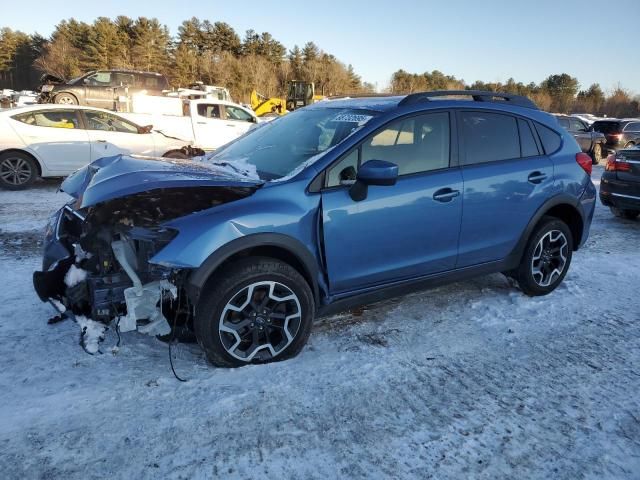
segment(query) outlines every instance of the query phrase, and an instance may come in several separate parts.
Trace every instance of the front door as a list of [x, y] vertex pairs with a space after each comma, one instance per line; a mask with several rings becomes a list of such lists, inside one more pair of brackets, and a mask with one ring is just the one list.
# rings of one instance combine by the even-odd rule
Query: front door
[[505, 114], [482, 111], [463, 111], [458, 114], [462, 145], [460, 159], [464, 185], [463, 210], [457, 267], [463, 267], [501, 260], [511, 253], [534, 214], [551, 195], [553, 190], [553, 164], [539, 149], [532, 130], [533, 124], [526, 120]]
[[90, 161], [90, 145], [87, 131], [81, 128], [81, 123], [78, 111], [71, 109], [44, 109], [19, 114], [12, 117], [15, 121], [12, 125], [28, 147], [45, 165], [52, 174], [61, 176], [70, 174]]
[[214, 150], [231, 141], [236, 136], [233, 136], [234, 127], [226, 125], [229, 123], [224, 118], [223, 110], [220, 104], [212, 103], [198, 103], [196, 106], [196, 112], [192, 112], [192, 117], [194, 133], [194, 139], [197, 146], [206, 150]]
[[[396, 120], [375, 134], [327, 170], [325, 178], [326, 185], [322, 193], [322, 215], [326, 261], [331, 292], [335, 294], [453, 269], [456, 261], [462, 206], [462, 177], [458, 168], [450, 168], [450, 121], [448, 112], [436, 112]], [[399, 166], [398, 182], [392, 186], [369, 186], [367, 198], [355, 202], [349, 195], [349, 186], [359, 165], [373, 159], [389, 161]]]
[[113, 109], [115, 105], [115, 89], [113, 84], [112, 73], [107, 71], [99, 71], [87, 77], [83, 80], [83, 84], [85, 92], [85, 99], [86, 105], [99, 108]]

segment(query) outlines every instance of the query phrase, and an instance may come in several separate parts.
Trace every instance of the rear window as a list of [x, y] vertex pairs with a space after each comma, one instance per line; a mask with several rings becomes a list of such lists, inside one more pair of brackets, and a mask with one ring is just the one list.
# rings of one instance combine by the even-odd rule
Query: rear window
[[535, 127], [539, 135], [542, 144], [546, 154], [552, 154], [560, 148], [561, 142], [561, 136], [557, 133], [551, 129], [539, 123], [535, 122]]
[[484, 112], [461, 112], [462, 126], [466, 156], [464, 164], [469, 165], [502, 160], [518, 158], [521, 156], [518, 126], [515, 117], [507, 115]]
[[620, 122], [604, 121], [596, 121], [591, 128], [595, 131], [606, 134], [619, 132], [621, 130], [621, 126]]

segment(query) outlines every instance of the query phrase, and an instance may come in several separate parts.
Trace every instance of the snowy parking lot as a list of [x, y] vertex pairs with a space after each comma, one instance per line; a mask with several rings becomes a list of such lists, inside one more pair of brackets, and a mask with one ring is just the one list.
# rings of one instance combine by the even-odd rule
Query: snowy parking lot
[[[0, 477], [4, 479], [57, 478], [276, 478], [280, 479], [339, 478], [464, 478], [565, 479], [640, 478], [640, 222], [615, 218], [599, 202], [587, 245], [576, 253], [564, 283], [548, 297], [527, 298], [501, 275], [487, 276], [369, 306], [362, 311], [319, 320], [302, 355], [286, 362], [228, 370], [209, 367], [197, 345], [181, 344], [174, 348], [176, 370], [187, 382], [178, 382], [170, 370], [167, 344], [135, 332], [123, 334], [118, 348], [116, 334], [110, 329], [98, 355], [90, 356], [79, 346], [79, 327], [70, 321], [47, 325], [53, 309], [36, 298], [30, 276], [40, 265], [40, 235], [47, 217], [69, 198], [56, 190], [58, 182], [44, 182], [25, 192], [0, 191], [0, 359]], [[593, 177], [597, 184], [603, 169], [595, 166]]]

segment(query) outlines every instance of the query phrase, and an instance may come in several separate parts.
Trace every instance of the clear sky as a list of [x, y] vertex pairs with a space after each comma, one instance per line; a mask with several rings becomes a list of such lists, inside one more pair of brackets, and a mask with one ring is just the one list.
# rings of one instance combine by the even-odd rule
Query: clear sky
[[288, 48], [311, 40], [345, 63], [351, 63], [364, 80], [383, 88], [388, 84], [391, 74], [399, 68], [418, 73], [435, 69], [468, 81], [504, 81], [511, 77], [524, 83], [540, 81], [553, 73], [567, 73], [578, 78], [583, 89], [598, 81], [606, 92], [618, 85], [640, 94], [640, 58], [636, 47], [640, 28], [640, 0], [592, 1], [588, 0], [468, 1], [371, 0], [325, 0], [320, 2], [251, 0], [218, 1], [210, 0], [87, 0], [83, 1], [31, 0], [21, 5], [13, 0], [0, 0], [0, 26], [48, 35], [60, 20], [71, 17], [88, 22], [99, 16], [114, 17], [118, 15], [157, 17], [175, 35], [182, 20], [195, 16], [201, 19], [228, 22], [243, 38], [245, 30], [268, 31]]

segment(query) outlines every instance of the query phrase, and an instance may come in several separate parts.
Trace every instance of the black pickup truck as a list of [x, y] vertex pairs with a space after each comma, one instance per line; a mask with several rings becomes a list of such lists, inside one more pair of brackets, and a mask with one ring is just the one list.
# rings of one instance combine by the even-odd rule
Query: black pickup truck
[[571, 134], [572, 134], [580, 146], [583, 152], [588, 153], [592, 158], [594, 163], [602, 163], [605, 159], [605, 145], [607, 140], [604, 134], [594, 131], [584, 122], [578, 118], [566, 115], [555, 115], [560, 125]]

